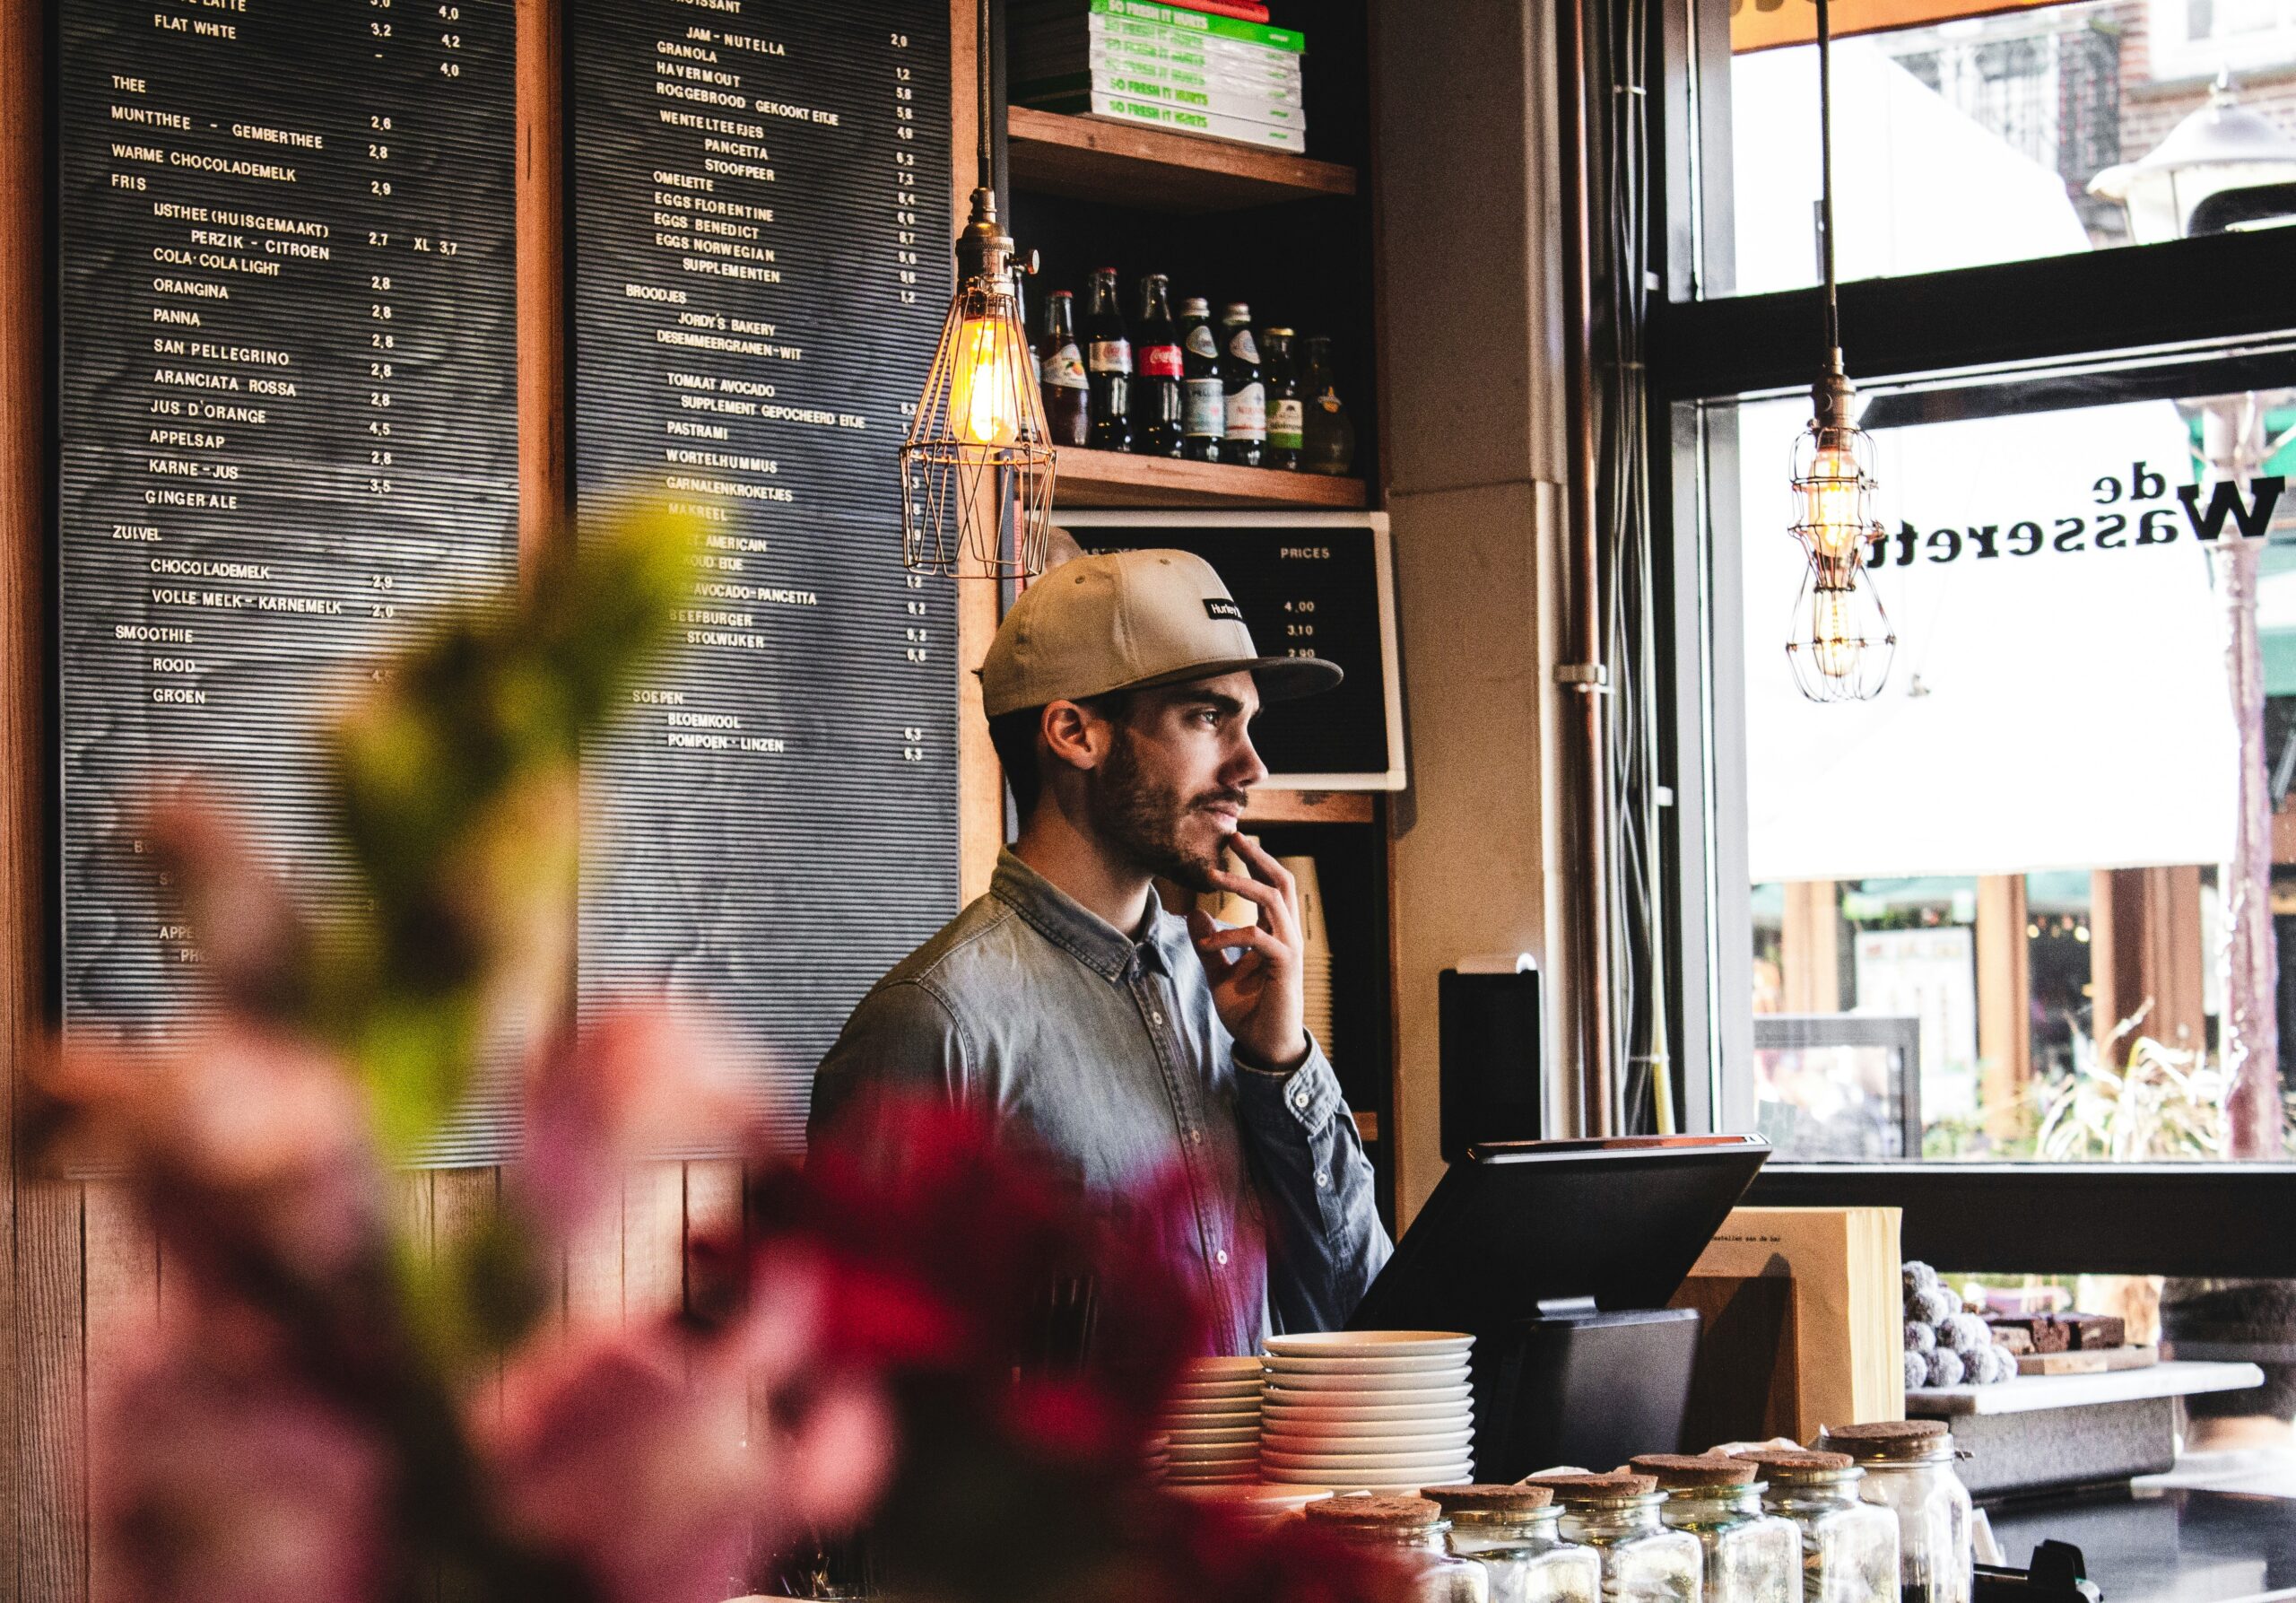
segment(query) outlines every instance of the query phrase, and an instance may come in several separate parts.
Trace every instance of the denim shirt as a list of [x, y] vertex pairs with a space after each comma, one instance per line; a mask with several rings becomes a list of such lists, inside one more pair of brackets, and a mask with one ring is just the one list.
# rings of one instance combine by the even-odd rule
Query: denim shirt
[[1136, 936], [1126, 936], [1007, 851], [1001, 856], [989, 891], [882, 980], [860, 1003], [814, 1079], [811, 1124], [817, 1131], [860, 1092], [899, 1087], [923, 1090], [1025, 1125], [1092, 1197], [1118, 1203], [1176, 1171], [1188, 1201], [1177, 1252], [1201, 1278], [1218, 1354], [1254, 1355], [1265, 1333], [1337, 1329], [1352, 1312], [1391, 1250], [1373, 1201], [1373, 1173], [1331, 1066], [1313, 1039], [1306, 1063], [1286, 1074], [1239, 1064], [1184, 921], [1153, 902]]

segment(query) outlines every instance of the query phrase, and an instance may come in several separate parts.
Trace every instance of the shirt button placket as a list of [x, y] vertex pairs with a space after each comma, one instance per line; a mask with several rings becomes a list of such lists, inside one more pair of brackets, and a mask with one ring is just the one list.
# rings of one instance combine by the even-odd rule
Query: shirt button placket
[[[1204, 1207], [1210, 1188], [1200, 1162], [1203, 1139], [1202, 1110], [1193, 1105], [1185, 1087], [1185, 1076], [1177, 1061], [1170, 1032], [1166, 1027], [1166, 1009], [1157, 995], [1154, 981], [1136, 951], [1127, 963], [1126, 978], [1148, 1024], [1152, 1046], [1166, 1072], [1168, 1088], [1174, 1098], [1182, 1137], [1181, 1161], [1189, 1172], [1199, 1236], [1208, 1246], [1213, 1236]], [[1213, 1255], [1218, 1266], [1224, 1268], [1229, 1260], [1225, 1249], [1215, 1249]]]

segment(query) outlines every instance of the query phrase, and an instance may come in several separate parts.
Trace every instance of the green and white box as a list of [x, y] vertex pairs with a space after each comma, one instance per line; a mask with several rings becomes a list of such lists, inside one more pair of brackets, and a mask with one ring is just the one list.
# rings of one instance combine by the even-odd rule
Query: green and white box
[[1304, 154], [1305, 131], [1298, 126], [1257, 122], [1171, 106], [1135, 97], [1105, 94], [1096, 91], [1091, 97], [1091, 110], [1097, 115], [1283, 150], [1295, 154]]

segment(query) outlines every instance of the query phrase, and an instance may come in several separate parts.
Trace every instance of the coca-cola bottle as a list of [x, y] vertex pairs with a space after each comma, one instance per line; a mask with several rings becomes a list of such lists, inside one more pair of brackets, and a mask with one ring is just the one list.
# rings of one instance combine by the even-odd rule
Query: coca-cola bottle
[[1165, 274], [1154, 274], [1142, 279], [1140, 318], [1132, 399], [1135, 449], [1142, 454], [1174, 457], [1183, 455], [1182, 354], [1169, 301], [1169, 282]]

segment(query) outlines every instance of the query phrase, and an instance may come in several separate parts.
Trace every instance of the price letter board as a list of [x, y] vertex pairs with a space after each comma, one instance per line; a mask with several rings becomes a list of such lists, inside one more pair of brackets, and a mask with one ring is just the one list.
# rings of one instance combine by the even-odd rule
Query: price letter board
[[1267, 784], [1290, 789], [1400, 790], [1405, 779], [1387, 521], [1385, 513], [1277, 514], [1079, 511], [1061, 514], [1060, 524], [1087, 553], [1147, 548], [1178, 548], [1203, 557], [1225, 580], [1262, 655], [1318, 656], [1339, 664], [1346, 677], [1333, 692], [1268, 706], [1252, 726], [1252, 738], [1271, 774]]
[[64, 1007], [67, 1022], [165, 1032], [196, 1003], [192, 948], [166, 914], [132, 834], [136, 808], [171, 777], [201, 775], [243, 811], [257, 849], [315, 905], [346, 910], [354, 892], [326, 831], [317, 736], [329, 712], [443, 609], [499, 593], [515, 579], [517, 506], [513, 0], [458, 0], [455, 5], [65, 0], [58, 9], [58, 504]]
[[958, 888], [954, 606], [950, 587], [902, 571], [898, 451], [951, 295], [948, 7], [937, 0], [576, 0], [572, 30], [575, 478], [586, 511], [632, 498], [665, 501], [701, 520], [707, 541], [677, 653], [636, 691], [622, 723], [585, 754], [586, 832], [578, 948], [583, 1009], [645, 993], [692, 1001], [738, 1032], [759, 1055], [764, 1109], [791, 1142], [800, 1136], [813, 1069], [865, 989], [955, 911]]

